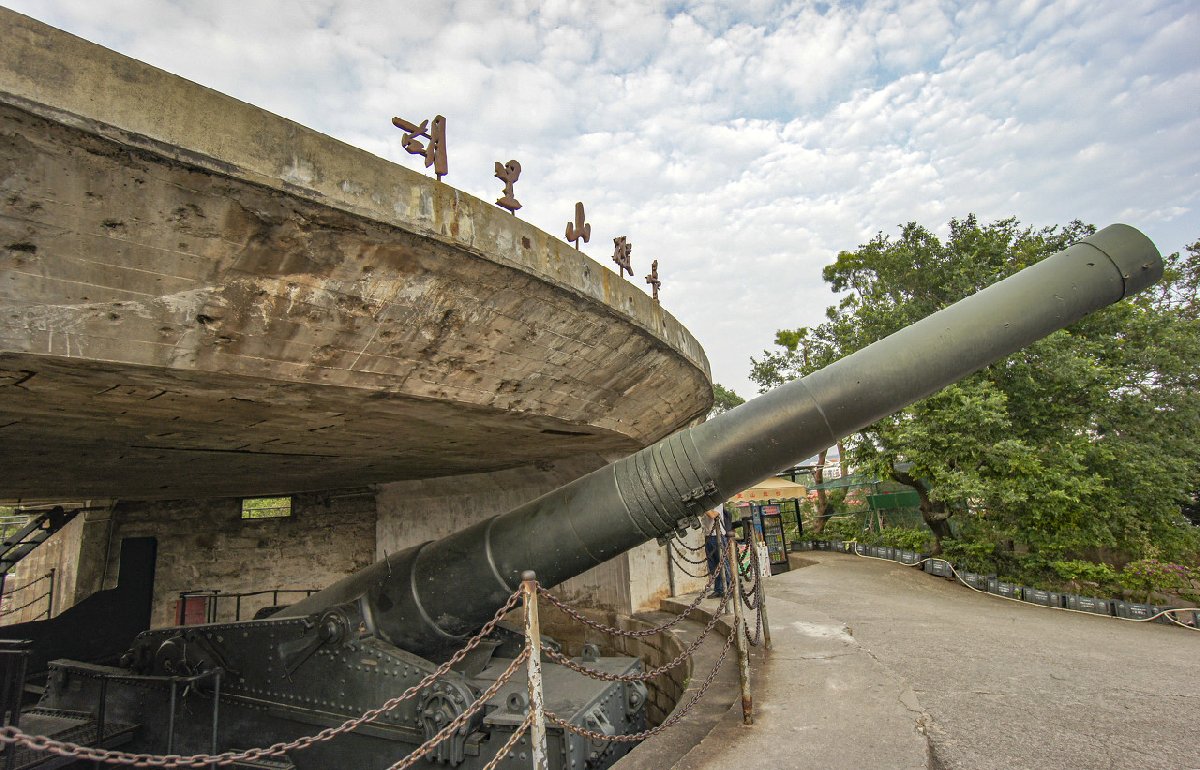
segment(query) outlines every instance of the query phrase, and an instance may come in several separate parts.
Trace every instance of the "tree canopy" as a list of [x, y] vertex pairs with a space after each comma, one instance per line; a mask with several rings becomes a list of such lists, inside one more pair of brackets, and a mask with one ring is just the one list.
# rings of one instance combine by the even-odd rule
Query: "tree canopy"
[[[1141, 558], [1195, 559], [1198, 531], [1183, 516], [1185, 506], [1193, 511], [1200, 480], [1200, 398], [1196, 395], [1200, 377], [1200, 245], [1200, 241], [1166, 258], [1166, 275], [1156, 287], [1096, 313], [862, 431], [847, 442], [851, 463], [881, 476], [894, 478], [919, 489], [923, 516], [941, 542], [952, 535], [951, 520], [961, 537], [986, 547], [1026, 549], [1044, 559], [1087, 558], [1121, 562]], [[983, 226], [972, 216], [950, 222], [946, 240], [911, 222], [895, 237], [881, 233], [825, 268], [823, 278], [841, 297], [820, 326], [777, 332], [775, 349], [752, 361], [751, 378], [764, 389], [824, 366], [1054, 253], [1095, 231], [1077, 220], [1064, 227], [1033, 229], [1008, 218]]]
[[717, 415], [734, 408], [745, 402], [745, 399], [741, 397], [732, 390], [725, 387], [718, 383], [714, 382], [712, 386], [714, 394], [714, 401], [713, 406], [709, 413], [709, 417]]

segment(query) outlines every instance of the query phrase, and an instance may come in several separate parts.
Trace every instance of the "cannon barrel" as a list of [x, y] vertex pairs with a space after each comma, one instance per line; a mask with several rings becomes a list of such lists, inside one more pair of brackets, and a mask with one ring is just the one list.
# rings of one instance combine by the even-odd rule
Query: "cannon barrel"
[[1135, 229], [1119, 223], [814, 373], [788, 383], [700, 425], [679, 432], [502, 515], [478, 523], [451, 536], [394, 554], [281, 612], [279, 617], [308, 615], [355, 601], [369, 631], [399, 647], [428, 657], [439, 657], [484, 623], [518, 587], [522, 571], [535, 570], [542, 585], [553, 586], [646, 541], [672, 534], [707, 510], [776, 471], [794, 465], [844, 437], [1095, 311], [1154, 283], [1162, 275], [1162, 261], [1152, 241]]

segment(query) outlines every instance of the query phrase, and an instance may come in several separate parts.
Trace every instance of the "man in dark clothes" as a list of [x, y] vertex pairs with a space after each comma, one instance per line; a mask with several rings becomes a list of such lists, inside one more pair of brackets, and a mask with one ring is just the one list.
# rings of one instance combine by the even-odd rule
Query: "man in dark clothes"
[[[705, 551], [708, 569], [710, 575], [716, 571], [721, 560], [721, 556], [726, 547], [726, 538], [732, 536], [733, 530], [733, 525], [730, 513], [726, 511], [724, 505], [720, 505], [715, 509], [707, 512], [708, 520], [705, 525]], [[725, 596], [726, 586], [732, 584], [732, 576], [728, 565], [716, 575], [712, 596], [717, 598]]]

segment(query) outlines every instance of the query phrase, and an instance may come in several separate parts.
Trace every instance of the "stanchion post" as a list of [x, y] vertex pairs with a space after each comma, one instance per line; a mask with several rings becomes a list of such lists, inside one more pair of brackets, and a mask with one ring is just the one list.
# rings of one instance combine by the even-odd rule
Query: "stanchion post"
[[725, 586], [734, 607], [734, 627], [732, 631], [738, 656], [739, 670], [739, 680], [741, 692], [743, 719], [745, 725], [753, 725], [753, 706], [750, 682], [748, 655], [743, 626], [741, 607], [741, 593], [740, 564], [737, 557], [737, 547], [731, 531], [726, 538], [726, 550], [732, 573], [732, 585]]
[[755, 574], [755, 587], [757, 611], [761, 620], [764, 649], [771, 650], [771, 640], [766, 606], [764, 576], [756, 541], [751, 543], [751, 561]]
[[537, 588], [536, 574], [532, 571], [524, 571], [522, 575], [522, 587], [525, 615], [525, 631], [526, 643], [529, 654], [527, 664], [530, 711], [532, 715], [530, 730], [530, 736], [532, 763], [533, 770], [548, 770], [540, 652], [540, 626], [538, 617]]

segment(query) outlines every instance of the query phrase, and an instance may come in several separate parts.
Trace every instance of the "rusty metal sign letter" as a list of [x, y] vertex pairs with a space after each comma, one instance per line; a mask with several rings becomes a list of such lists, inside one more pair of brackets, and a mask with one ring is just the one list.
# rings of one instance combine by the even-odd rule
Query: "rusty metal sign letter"
[[574, 242], [575, 247], [579, 250], [579, 239], [589, 243], [591, 231], [591, 225], [585, 221], [585, 212], [583, 202], [577, 202], [575, 205], [575, 217], [574, 222], [568, 222], [566, 229], [566, 240]]
[[503, 196], [495, 201], [496, 205], [508, 210], [514, 214], [516, 210], [521, 208], [521, 204], [515, 197], [513, 188], [521, 173], [521, 164], [515, 160], [511, 160], [506, 164], [501, 164], [498, 160], [495, 164], [495, 177], [504, 182]]

